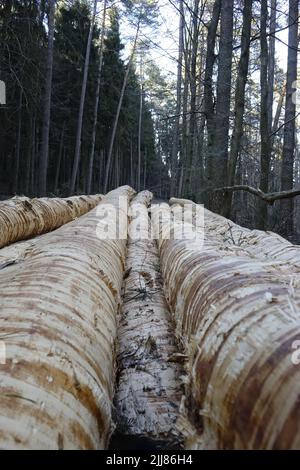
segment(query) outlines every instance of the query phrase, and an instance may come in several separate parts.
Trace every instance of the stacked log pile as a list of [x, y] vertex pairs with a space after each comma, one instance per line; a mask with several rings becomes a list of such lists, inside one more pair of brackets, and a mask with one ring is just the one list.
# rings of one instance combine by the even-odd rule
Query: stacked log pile
[[152, 198], [152, 193], [145, 191], [138, 194], [131, 203], [128, 247], [124, 285], [123, 305], [119, 322], [118, 371], [118, 385], [115, 399], [117, 435], [119, 442], [126, 440], [135, 449], [138, 442], [152, 448], [165, 448], [178, 447], [180, 439], [176, 426], [182, 393], [179, 377], [183, 374], [181, 362], [182, 356], [175, 342], [174, 327], [163, 291], [156, 240], [150, 238], [149, 221], [147, 208]]
[[[187, 370], [189, 375], [186, 387], [186, 421], [182, 420], [188, 448], [245, 449], [291, 449], [300, 447], [300, 417], [299, 398], [300, 368], [292, 359], [296, 340], [300, 340], [300, 322], [299, 311], [300, 305], [299, 276], [295, 270], [292, 284], [290, 273], [286, 270], [277, 270], [274, 253], [270, 245], [267, 261], [259, 252], [255, 255], [237, 247], [231, 247], [219, 239], [218, 231], [208, 227], [212, 218], [205, 225], [205, 236], [204, 247], [185, 239], [164, 238], [164, 230], [171, 217], [171, 208], [166, 204], [159, 212], [164, 223], [159, 224], [158, 213], [154, 211], [154, 223], [157, 229], [162, 272], [165, 285], [165, 291], [177, 325], [177, 334], [183, 340], [189, 360]], [[174, 232], [181, 232], [180, 221], [175, 218]]]
[[[93, 211], [47, 235], [42, 236], [26, 258], [17, 265], [9, 265], [0, 271], [0, 338], [6, 349], [6, 363], [1, 366], [0, 395], [0, 447], [18, 449], [99, 449], [107, 447], [112, 425], [111, 408], [114, 391], [114, 370], [116, 329], [126, 251], [126, 238], [107, 239], [107, 224], [111, 223], [111, 210], [119, 209], [118, 221], [126, 225], [128, 203], [133, 194], [132, 188], [124, 187], [109, 193]], [[119, 207], [119, 196], [123, 196], [123, 204]]]
[[[66, 200], [29, 200], [21, 198], [0, 204], [1, 233], [0, 246], [38, 235], [30, 240], [15, 243], [0, 250], [0, 360], [1, 364], [0, 387], [0, 449], [107, 449], [115, 425], [120, 439], [131, 439], [130, 449], [140, 444], [153, 448], [178, 448], [183, 436], [187, 449], [300, 449], [300, 314], [300, 249], [273, 233], [249, 230], [204, 209], [204, 224], [195, 217], [196, 205], [186, 200], [173, 200], [168, 204], [152, 207], [152, 223], [157, 241], [149, 233], [148, 207], [153, 195], [145, 190], [132, 200], [134, 190], [123, 186], [105, 196], [70, 198]], [[177, 209], [187, 203], [187, 218]], [[81, 216], [101, 200], [98, 207]]]
[[26, 197], [16, 197], [6, 201], [0, 202], [0, 248], [15, 242], [39, 235], [54, 230], [63, 225], [86, 213], [97, 205], [102, 198], [99, 194], [94, 196], [76, 196], [64, 199], [60, 198], [50, 198], [30, 199]]

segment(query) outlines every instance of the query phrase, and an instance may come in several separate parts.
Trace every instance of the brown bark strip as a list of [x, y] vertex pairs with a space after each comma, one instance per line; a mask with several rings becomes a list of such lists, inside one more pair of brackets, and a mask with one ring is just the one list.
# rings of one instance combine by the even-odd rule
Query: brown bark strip
[[[292, 282], [290, 273], [278, 271], [277, 267], [266, 261], [250, 256], [241, 249], [229, 249], [228, 244], [219, 242], [213, 230], [206, 233], [204, 247], [196, 247], [190, 240], [163, 239], [164, 222], [160, 230], [159, 249], [166, 296], [174, 314], [177, 326], [177, 334], [182, 337], [189, 360], [187, 369], [189, 376], [186, 387], [186, 415], [182, 419], [187, 435], [186, 444], [187, 448], [248, 449], [295, 449], [300, 447], [300, 421], [295, 415], [298, 399], [300, 368], [293, 363], [294, 341], [300, 338], [299, 310], [300, 306], [299, 275], [294, 273]], [[170, 220], [170, 209], [166, 204], [162, 212], [163, 220]], [[153, 217], [155, 226], [159, 229], [157, 214], [154, 210]], [[187, 427], [188, 419], [192, 421], [194, 428]]]
[[111, 223], [109, 216], [103, 219], [103, 213], [99, 214], [105, 203], [116, 209], [120, 207], [119, 223], [126, 224], [127, 220], [126, 205], [119, 206], [119, 196], [123, 197], [127, 203], [134, 192], [130, 187], [123, 187], [108, 194], [96, 209], [53, 232], [39, 238], [29, 256], [16, 266], [12, 265], [0, 271], [0, 339], [6, 345], [6, 364], [1, 365], [0, 396], [0, 449], [102, 449], [107, 446], [111, 431], [111, 407], [114, 390], [114, 343], [116, 338], [117, 314], [120, 303], [126, 248], [126, 239], [105, 239], [107, 222]]
[[[176, 425], [182, 393], [179, 380], [182, 370], [181, 362], [185, 358], [178, 351], [175, 340], [171, 316], [163, 293], [158, 254], [156, 241], [152, 239], [147, 239], [143, 237], [139, 239], [129, 238], [124, 287], [123, 304], [119, 327], [118, 370], [118, 386], [115, 401], [117, 430], [119, 439], [123, 442], [131, 437], [136, 447], [138, 440], [144, 440], [154, 448], [163, 448], [178, 447], [180, 437]], [[152, 198], [152, 193], [145, 191], [138, 194], [131, 204], [132, 220], [129, 228], [131, 235], [134, 228], [148, 222], [148, 216], [146, 208]]]
[[97, 195], [93, 196], [76, 196], [64, 199], [60, 198], [42, 198], [30, 199], [26, 197], [16, 197], [0, 203], [0, 248], [15, 242], [36, 236], [54, 230], [93, 209], [101, 200], [102, 196]]

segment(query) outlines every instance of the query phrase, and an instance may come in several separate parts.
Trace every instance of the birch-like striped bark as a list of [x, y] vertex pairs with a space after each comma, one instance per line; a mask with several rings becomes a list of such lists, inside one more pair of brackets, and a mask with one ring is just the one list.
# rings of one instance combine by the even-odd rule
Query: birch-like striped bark
[[16, 197], [0, 203], [0, 248], [15, 242], [54, 230], [93, 209], [100, 201], [102, 196], [96, 195], [94, 196], [76, 196], [64, 199], [58, 198], [42, 198], [30, 199], [26, 197]]
[[[5, 343], [6, 355], [6, 364], [1, 366], [0, 397], [0, 449], [102, 449], [106, 447], [111, 433], [111, 407], [114, 389], [114, 347], [126, 249], [126, 238], [105, 239], [107, 223], [111, 224], [111, 218], [106, 203], [112, 210], [119, 209], [119, 222], [126, 233], [128, 200], [134, 192], [129, 186], [110, 192], [93, 211], [53, 232], [43, 236], [30, 255], [17, 266], [8, 266], [0, 272], [0, 340]], [[119, 207], [119, 196], [123, 196], [123, 205]]]
[[137, 443], [140, 438], [155, 448], [169, 448], [177, 445], [180, 438], [176, 425], [182, 393], [179, 378], [182, 374], [181, 355], [175, 342], [174, 327], [163, 291], [156, 240], [148, 238], [148, 217], [147, 206], [153, 197], [149, 191], [143, 191], [136, 196], [131, 205], [131, 222], [129, 226], [129, 239], [124, 286], [123, 303], [119, 326], [118, 367], [118, 385], [115, 399], [117, 430], [116, 439], [123, 441]]
[[[163, 239], [164, 226], [170, 218], [170, 209], [166, 204], [162, 212], [164, 222], [159, 231], [158, 218], [158, 209], [153, 212], [154, 223], [159, 233], [159, 248], [166, 295], [177, 325], [177, 333], [183, 340], [189, 360], [187, 369], [189, 376], [186, 386], [186, 417], [182, 419], [187, 448], [250, 449], [295, 449], [300, 447], [300, 410], [298, 401], [300, 376], [297, 347], [300, 334], [299, 310], [300, 306], [299, 274], [294, 274], [292, 283], [290, 273], [282, 273], [270, 263], [246, 256], [242, 250], [231, 250], [213, 238], [213, 233], [207, 234], [203, 248], [185, 239]], [[175, 221], [175, 232], [180, 229]]]
[[[241, 252], [246, 256], [259, 259], [274, 266], [279, 270], [291, 273], [296, 273], [300, 272], [300, 246], [292, 244], [279, 235], [270, 231], [252, 230], [238, 225], [222, 216], [205, 209], [204, 216], [205, 238], [223, 245], [226, 249], [235, 250]], [[182, 205], [191, 203], [193, 202], [185, 199], [170, 198], [171, 205], [176, 204]]]

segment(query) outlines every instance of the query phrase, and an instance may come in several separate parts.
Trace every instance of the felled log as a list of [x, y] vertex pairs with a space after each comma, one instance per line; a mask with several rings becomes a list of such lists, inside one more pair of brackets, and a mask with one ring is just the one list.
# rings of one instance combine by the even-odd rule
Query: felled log
[[152, 198], [152, 194], [144, 190], [134, 198], [130, 206], [131, 222], [129, 226], [129, 237], [124, 284], [123, 304], [120, 317], [118, 339], [118, 382], [115, 400], [116, 434], [112, 447], [117, 449], [120, 443], [127, 442], [127, 447], [136, 448], [138, 442], [149, 448], [168, 448], [179, 445], [180, 437], [175, 425], [179, 412], [179, 407], [182, 394], [180, 380], [183, 356], [179, 353], [175, 340], [173, 322], [163, 292], [156, 241], [150, 238], [147, 207]]
[[[182, 417], [182, 431], [186, 434], [186, 448], [241, 449], [296, 449], [300, 447], [299, 385], [300, 381], [299, 354], [296, 349], [300, 335], [300, 323], [299, 314], [300, 304], [299, 275], [294, 275], [293, 285], [289, 274], [278, 271], [277, 267], [256, 258], [252, 259], [241, 250], [230, 251], [223, 244], [206, 238], [203, 246], [198, 246], [189, 239], [163, 238], [164, 222], [158, 227], [158, 209], [154, 209], [153, 222], [157, 229], [162, 272], [166, 295], [177, 325], [177, 335], [182, 338], [189, 361], [187, 368], [188, 378], [186, 385], [185, 413]], [[170, 217], [170, 208], [166, 205], [159, 209], [166, 224]], [[175, 220], [173, 232], [180, 232], [179, 222]]]
[[[245, 255], [249, 255], [252, 258], [264, 259], [266, 263], [267, 261], [276, 266], [279, 271], [300, 272], [300, 245], [294, 245], [279, 235], [270, 231], [253, 230], [243, 227], [220, 215], [214, 213], [204, 208], [204, 237], [211, 242], [214, 240], [231, 250], [243, 251]], [[189, 203], [194, 207], [199, 206], [191, 201], [184, 199], [171, 198], [170, 203], [174, 208], [178, 205], [188, 207]]]
[[0, 202], [0, 248], [17, 241], [22, 240], [54, 230], [63, 225], [86, 213], [97, 205], [102, 198], [99, 194], [94, 196], [76, 196], [64, 199], [60, 198], [50, 198], [30, 199], [26, 197], [16, 197], [6, 201]]
[[[107, 446], [111, 431], [111, 407], [114, 390], [114, 346], [126, 250], [126, 238], [107, 238], [107, 229], [112, 223], [112, 214], [119, 209], [116, 219], [127, 234], [127, 205], [134, 191], [128, 187], [123, 187], [108, 194], [94, 210], [57, 230], [41, 237], [30, 254], [21, 263], [0, 269], [0, 340], [5, 343], [6, 355], [6, 364], [1, 366], [0, 395], [0, 449], [101, 449]], [[118, 197], [124, 198], [121, 206]]]
[[7, 266], [21, 262], [28, 256], [30, 256], [32, 251], [37, 243], [39, 243], [40, 238], [46, 235], [41, 235], [28, 240], [17, 242], [0, 249], [0, 270], [6, 268]]

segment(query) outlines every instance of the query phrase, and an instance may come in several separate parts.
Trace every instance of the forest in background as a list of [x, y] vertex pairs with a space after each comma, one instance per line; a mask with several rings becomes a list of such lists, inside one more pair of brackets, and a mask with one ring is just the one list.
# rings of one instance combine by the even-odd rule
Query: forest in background
[[[147, 38], [145, 31], [159, 31], [160, 11], [165, 2], [150, 0], [99, 1], [11, 0], [0, 2], [0, 78], [7, 86], [6, 105], [0, 107], [0, 193], [7, 196], [15, 194], [38, 195], [62, 195], [103, 192], [127, 182], [136, 188], [153, 190], [157, 197], [166, 198], [170, 195], [190, 198], [246, 226], [274, 230], [295, 241], [299, 240], [300, 205], [297, 198], [286, 198], [267, 204], [265, 194], [296, 189], [300, 187], [300, 158], [298, 144], [298, 111], [296, 106], [299, 45], [299, 0], [243, 0], [169, 0], [177, 26], [177, 54], [170, 57], [177, 65], [177, 74], [171, 79], [157, 62], [151, 60], [151, 49], [160, 48], [162, 53], [169, 55], [152, 37]], [[120, 33], [120, 22], [125, 20], [130, 26], [131, 38], [126, 40], [130, 56], [124, 59], [124, 41]], [[285, 42], [279, 34], [286, 30], [286, 71], [279, 65], [277, 45]], [[220, 189], [235, 186], [236, 191]]]

